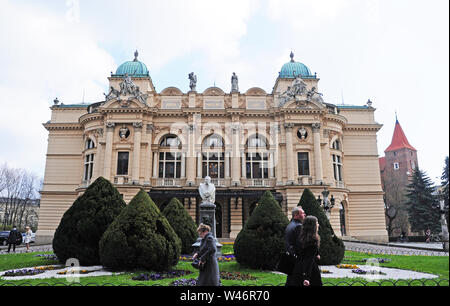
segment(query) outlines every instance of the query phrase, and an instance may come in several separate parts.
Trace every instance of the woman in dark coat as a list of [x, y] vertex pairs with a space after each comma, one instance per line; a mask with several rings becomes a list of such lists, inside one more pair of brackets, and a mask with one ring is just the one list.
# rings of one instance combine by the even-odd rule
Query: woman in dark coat
[[204, 267], [199, 273], [199, 277], [197, 281], [197, 286], [219, 286], [220, 284], [219, 266], [215, 255], [216, 251], [216, 247], [214, 237], [210, 232], [211, 228], [207, 225], [201, 224], [200, 225], [197, 230], [199, 235], [202, 239], [200, 245], [198, 253], [195, 253], [193, 257], [195, 259], [198, 257], [201, 263], [204, 263]]
[[319, 225], [318, 220], [315, 216], [309, 216], [304, 219], [302, 229], [300, 236], [300, 249], [297, 251], [300, 257], [300, 264], [296, 265], [296, 275], [298, 278], [298, 283], [302, 286], [322, 286], [320, 270], [317, 262], [320, 258], [319, 251], [320, 241], [320, 237], [318, 234]]

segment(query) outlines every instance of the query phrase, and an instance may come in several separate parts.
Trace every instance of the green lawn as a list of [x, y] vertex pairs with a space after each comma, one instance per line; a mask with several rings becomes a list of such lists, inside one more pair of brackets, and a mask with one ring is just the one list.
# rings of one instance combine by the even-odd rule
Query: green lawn
[[[427, 256], [380, 255], [346, 251], [343, 263], [360, 265], [365, 264], [357, 261], [364, 258], [375, 257], [390, 258], [391, 262], [379, 264], [380, 266], [411, 270], [439, 275], [438, 279], [423, 281], [413, 281], [410, 285], [422, 286], [427, 285], [435, 286], [437, 284], [448, 286], [449, 270], [449, 257]], [[221, 280], [223, 285], [227, 286], [234, 285], [284, 285], [286, 279], [285, 275], [277, 274], [266, 271], [255, 270], [242, 267], [236, 262], [219, 262], [220, 271], [234, 272], [238, 272], [242, 274], [249, 274], [257, 279], [255, 280], [240, 281], [236, 280]], [[79, 278], [81, 285], [161, 285], [166, 286], [175, 279], [167, 279], [155, 281], [135, 281], [131, 278], [147, 271], [135, 271], [122, 274], [116, 274], [112, 276], [84, 277]], [[29, 267], [56, 264], [54, 261], [32, 256], [40, 253], [12, 254], [0, 255], [0, 271]], [[49, 279], [21, 280], [12, 281], [4, 277], [0, 281], [0, 285], [22, 285], [26, 284], [31, 285], [74, 285], [63, 278], [59, 279], [53, 278]], [[323, 278], [324, 285], [329, 286], [367, 285], [375, 285], [379, 287], [380, 283], [368, 283], [364, 278], [350, 279]], [[190, 262], [180, 261], [174, 269], [179, 270], [188, 270], [194, 273], [176, 278], [198, 278], [198, 271], [190, 266]], [[384, 286], [401, 285], [408, 285], [409, 281], [395, 280], [388, 281], [384, 280], [380, 284]], [[233, 249], [231, 245], [224, 245], [221, 251], [225, 254], [232, 253]], [[51, 254], [50, 251], [45, 254]]]

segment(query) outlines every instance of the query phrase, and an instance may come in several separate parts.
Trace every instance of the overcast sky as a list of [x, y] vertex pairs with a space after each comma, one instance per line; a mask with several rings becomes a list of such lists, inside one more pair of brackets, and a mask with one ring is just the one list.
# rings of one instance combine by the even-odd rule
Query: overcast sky
[[320, 77], [319, 90], [327, 103], [363, 105], [370, 99], [376, 109], [375, 118], [383, 127], [378, 134], [378, 152], [381, 157], [391, 141], [395, 122], [395, 111], [410, 143], [418, 150], [419, 166], [435, 181], [439, 181], [449, 146], [449, 0], [236, 0], [219, 1], [209, 0], [122, 1], [80, 0], [52, 1], [0, 0], [0, 104], [0, 128], [3, 137], [0, 147], [0, 164], [24, 168], [43, 178], [48, 134], [41, 124], [51, 119], [50, 107], [55, 96], [64, 104], [101, 101], [108, 88], [107, 78], [123, 61], [132, 60], [134, 51], [138, 48], [140, 61], [146, 64], [158, 93], [168, 86], [176, 86], [186, 93], [189, 89], [188, 73], [194, 71], [198, 78], [197, 91], [201, 92], [214, 84], [229, 93], [231, 72], [238, 74], [241, 93], [256, 85], [270, 93], [282, 65], [289, 61], [289, 52], [294, 51], [296, 61], [304, 63]]

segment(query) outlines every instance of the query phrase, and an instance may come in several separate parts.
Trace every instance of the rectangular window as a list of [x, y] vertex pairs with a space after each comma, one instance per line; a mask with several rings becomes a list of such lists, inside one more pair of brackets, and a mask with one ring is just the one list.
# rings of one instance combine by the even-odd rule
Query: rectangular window
[[84, 167], [84, 180], [87, 181], [91, 179], [92, 178], [93, 170], [94, 154], [88, 154], [90, 155], [86, 155]]
[[117, 175], [128, 175], [128, 170], [129, 156], [129, 152], [118, 152], [117, 172]]
[[337, 181], [342, 181], [342, 163], [341, 156], [337, 155], [333, 155], [333, 163], [334, 175], [334, 179]]
[[307, 152], [298, 152], [298, 175], [303, 176], [308, 176], [310, 175], [309, 166], [309, 157]]
[[160, 152], [159, 168], [159, 172], [158, 174], [159, 178], [180, 178], [181, 176], [181, 157], [182, 157], [180, 152]]

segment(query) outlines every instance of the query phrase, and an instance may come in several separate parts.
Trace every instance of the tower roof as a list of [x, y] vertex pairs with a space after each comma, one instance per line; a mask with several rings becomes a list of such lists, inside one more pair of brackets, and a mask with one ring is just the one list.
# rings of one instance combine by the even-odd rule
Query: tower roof
[[403, 148], [407, 148], [414, 151], [417, 151], [408, 141], [398, 120], [396, 120], [396, 122], [394, 132], [391, 143], [387, 149], [386, 148], [385, 152], [391, 151], [395, 151]]
[[279, 74], [280, 79], [281, 78], [290, 78], [295, 79], [299, 74], [303, 79], [303, 77], [308, 78], [314, 77], [307, 66], [300, 62], [296, 62], [294, 59], [294, 55], [292, 51], [290, 54], [291, 61], [283, 65]]

